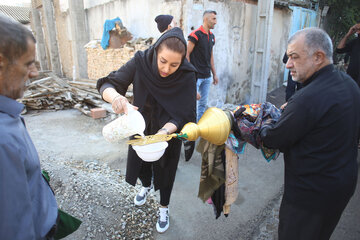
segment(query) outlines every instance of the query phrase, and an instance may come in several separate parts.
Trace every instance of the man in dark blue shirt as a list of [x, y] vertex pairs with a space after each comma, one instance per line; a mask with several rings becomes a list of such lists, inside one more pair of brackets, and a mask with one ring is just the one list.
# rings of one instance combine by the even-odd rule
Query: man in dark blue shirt
[[29, 78], [37, 76], [38, 73], [35, 66], [35, 39], [30, 31], [18, 23], [6, 17], [0, 15], [0, 137], [0, 240], [25, 240], [52, 239], [54, 231], [51, 231], [56, 223], [58, 211], [57, 204], [53, 192], [43, 177], [40, 168], [40, 163], [37, 152], [25, 127], [24, 120], [20, 114], [25, 106], [15, 100], [22, 97], [25, 87], [25, 83]]
[[289, 40], [287, 50], [288, 60], [286, 64], [294, 81], [303, 84], [303, 88], [291, 97], [280, 118], [273, 126], [262, 129], [261, 135], [264, 145], [270, 148], [279, 149], [284, 153], [285, 171], [284, 191], [279, 216], [279, 240], [288, 240], [329, 239], [339, 220], [343, 211], [355, 190], [358, 172], [357, 159], [360, 128], [360, 90], [348, 75], [335, 69], [332, 63], [333, 48], [331, 40], [327, 33], [318, 28], [307, 28], [295, 33]]

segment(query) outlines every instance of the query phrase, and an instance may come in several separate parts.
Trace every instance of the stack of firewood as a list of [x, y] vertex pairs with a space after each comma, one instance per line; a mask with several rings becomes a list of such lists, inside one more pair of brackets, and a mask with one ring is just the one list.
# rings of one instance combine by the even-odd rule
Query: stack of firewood
[[[87, 79], [80, 79], [73, 81], [59, 78], [53, 72], [42, 73], [43, 78], [38, 79], [31, 81], [28, 85], [23, 97], [20, 101], [25, 105], [27, 110], [57, 110], [75, 108], [87, 115], [90, 115], [90, 108], [101, 107], [105, 103], [96, 89], [96, 81]], [[132, 89], [129, 89], [126, 95], [131, 102], [132, 94]]]

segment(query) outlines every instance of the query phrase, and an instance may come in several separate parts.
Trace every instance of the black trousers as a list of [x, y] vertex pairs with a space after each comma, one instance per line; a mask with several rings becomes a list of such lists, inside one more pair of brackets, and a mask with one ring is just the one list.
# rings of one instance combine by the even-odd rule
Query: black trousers
[[[139, 176], [139, 178], [141, 181], [143, 186], [146, 187], [150, 187], [151, 185], [152, 178], [153, 174], [152, 163], [147, 162], [143, 162], [141, 168]], [[173, 184], [169, 184], [171, 185], [168, 187], [162, 187], [158, 190], [160, 190], [160, 204], [163, 206], [168, 206], [170, 201], [171, 191], [172, 193], [172, 188]]]
[[279, 225], [278, 232], [279, 240], [329, 240], [331, 235], [339, 221], [344, 208], [337, 210], [331, 209], [325, 214], [315, 213], [311, 211], [300, 208], [298, 206], [291, 204], [287, 202], [283, 199], [281, 203], [279, 217]]

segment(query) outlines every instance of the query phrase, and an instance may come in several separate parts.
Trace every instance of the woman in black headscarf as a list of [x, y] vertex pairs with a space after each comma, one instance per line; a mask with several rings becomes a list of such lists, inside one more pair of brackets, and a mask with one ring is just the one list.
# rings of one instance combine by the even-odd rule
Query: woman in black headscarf
[[[117, 113], [127, 112], [127, 100], [124, 96], [129, 85], [133, 83], [134, 107], [142, 113], [146, 123], [145, 135], [162, 134], [169, 134], [180, 131], [186, 122], [196, 122], [196, 85], [195, 68], [185, 59], [186, 49], [186, 43], [181, 28], [173, 28], [162, 35], [155, 44], [146, 50], [137, 52], [133, 58], [118, 70], [111, 73], [106, 77], [98, 80], [97, 87], [104, 99], [112, 105], [113, 110]], [[141, 205], [145, 203], [148, 194], [154, 185], [155, 190], [160, 190], [160, 199], [159, 218], [156, 225], [158, 232], [165, 232], [169, 226], [168, 206], [181, 150], [181, 141], [177, 139], [172, 139], [160, 160], [152, 163], [142, 161], [133, 149], [129, 146], [127, 163], [126, 180], [129, 184], [135, 186], [138, 177], [141, 181], [143, 186], [141, 190], [134, 198], [135, 205]]]

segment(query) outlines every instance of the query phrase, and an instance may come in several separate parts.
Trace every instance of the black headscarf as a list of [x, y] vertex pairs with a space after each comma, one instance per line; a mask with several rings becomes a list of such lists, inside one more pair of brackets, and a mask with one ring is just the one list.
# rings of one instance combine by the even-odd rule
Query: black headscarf
[[195, 68], [184, 57], [178, 69], [170, 75], [166, 77], [161, 77], [158, 70], [157, 61], [157, 50], [160, 44], [167, 38], [175, 37], [181, 40], [184, 44], [186, 53], [186, 42], [184, 38], [182, 30], [179, 28], [173, 28], [166, 32], [158, 39], [156, 43], [146, 50], [137, 52], [134, 57], [135, 59], [137, 71], [139, 74], [139, 84], [144, 86], [139, 88], [144, 92], [137, 95], [137, 96], [146, 97], [148, 92], [153, 97], [178, 124], [180, 129], [186, 122], [195, 122], [196, 116], [196, 85]]

